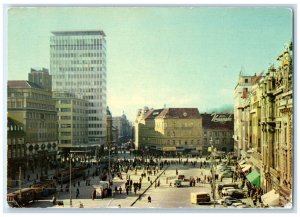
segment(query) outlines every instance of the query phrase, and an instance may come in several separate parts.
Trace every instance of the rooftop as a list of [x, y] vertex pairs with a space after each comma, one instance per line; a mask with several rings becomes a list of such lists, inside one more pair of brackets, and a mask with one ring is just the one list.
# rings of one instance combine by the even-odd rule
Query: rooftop
[[73, 31], [52, 31], [51, 33], [56, 36], [60, 36], [73, 35], [101, 35], [106, 36], [104, 32], [105, 31], [99, 30], [81, 30], [75, 31], [75, 30]]
[[35, 83], [29, 81], [23, 80], [9, 80], [7, 84], [8, 87], [11, 88], [33, 88], [44, 89], [41, 86]]
[[161, 113], [156, 117], [158, 118], [162, 118], [179, 119], [200, 119], [201, 117], [199, 112], [197, 108], [165, 108], [167, 109], [163, 109]]

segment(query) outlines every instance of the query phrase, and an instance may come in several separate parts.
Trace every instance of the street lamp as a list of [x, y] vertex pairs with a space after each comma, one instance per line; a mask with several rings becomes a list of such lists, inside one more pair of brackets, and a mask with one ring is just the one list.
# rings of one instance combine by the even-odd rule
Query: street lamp
[[69, 188], [70, 194], [70, 206], [72, 206], [72, 181], [71, 183], [72, 177], [72, 173], [71, 175], [72, 169], [72, 155], [70, 152], [69, 156], [70, 166], [69, 164], [70, 170], [70, 184]]
[[215, 180], [215, 170], [214, 165], [215, 161], [214, 150], [212, 137], [211, 136], [210, 142], [211, 148], [210, 146], [211, 150], [210, 149], [211, 153], [211, 165], [212, 181], [212, 190], [214, 205], [214, 209], [215, 207], [215, 187], [216, 189]]

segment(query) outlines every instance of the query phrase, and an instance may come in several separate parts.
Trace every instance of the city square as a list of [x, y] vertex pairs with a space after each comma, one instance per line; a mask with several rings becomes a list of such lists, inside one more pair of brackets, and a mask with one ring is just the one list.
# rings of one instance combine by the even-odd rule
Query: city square
[[293, 39], [294, 12], [292, 7], [159, 7], [40, 7], [32, 8], [8, 6], [7, 17], [8, 56], [7, 61], [6, 104], [5, 187], [5, 207], [10, 210], [49, 208], [49, 212], [74, 209], [121, 210], [189, 209], [194, 211], [217, 210], [261, 211], [266, 210], [277, 210], [290, 211], [295, 208], [294, 200], [295, 172], [294, 134], [295, 130], [294, 109], [294, 71], [295, 43]]

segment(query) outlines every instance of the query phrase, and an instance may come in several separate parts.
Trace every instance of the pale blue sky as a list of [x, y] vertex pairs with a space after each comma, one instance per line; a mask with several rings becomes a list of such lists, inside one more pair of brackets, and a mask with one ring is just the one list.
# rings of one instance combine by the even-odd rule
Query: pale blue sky
[[228, 105], [233, 105], [233, 91], [238, 79], [239, 72], [242, 65], [246, 74], [257, 74], [268, 67], [270, 63], [275, 63], [277, 55], [284, 49], [284, 45], [293, 39], [293, 18], [292, 11], [286, 8], [264, 8], [260, 7], [244, 8], [188, 8], [181, 7], [153, 8], [58, 8], [16, 8], [8, 11], [8, 80], [15, 80], [26, 79], [31, 67], [44, 67], [49, 68], [50, 60], [49, 38], [51, 31], [68, 30], [82, 30], [101, 29], [107, 34], [107, 100], [113, 116], [121, 116], [123, 109], [129, 119], [133, 121], [137, 110], [146, 105], [153, 108], [170, 107], [197, 107], [202, 112]]

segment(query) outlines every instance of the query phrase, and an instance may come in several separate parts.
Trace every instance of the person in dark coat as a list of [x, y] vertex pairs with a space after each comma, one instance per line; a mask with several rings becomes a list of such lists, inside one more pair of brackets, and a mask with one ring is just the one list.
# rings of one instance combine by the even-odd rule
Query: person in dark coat
[[80, 197], [79, 196], [79, 189], [77, 187], [76, 194], [76, 198]]
[[96, 190], [94, 189], [92, 196], [93, 201], [95, 198], [96, 200]]
[[148, 203], [151, 203], [151, 198], [149, 194], [148, 199]]

